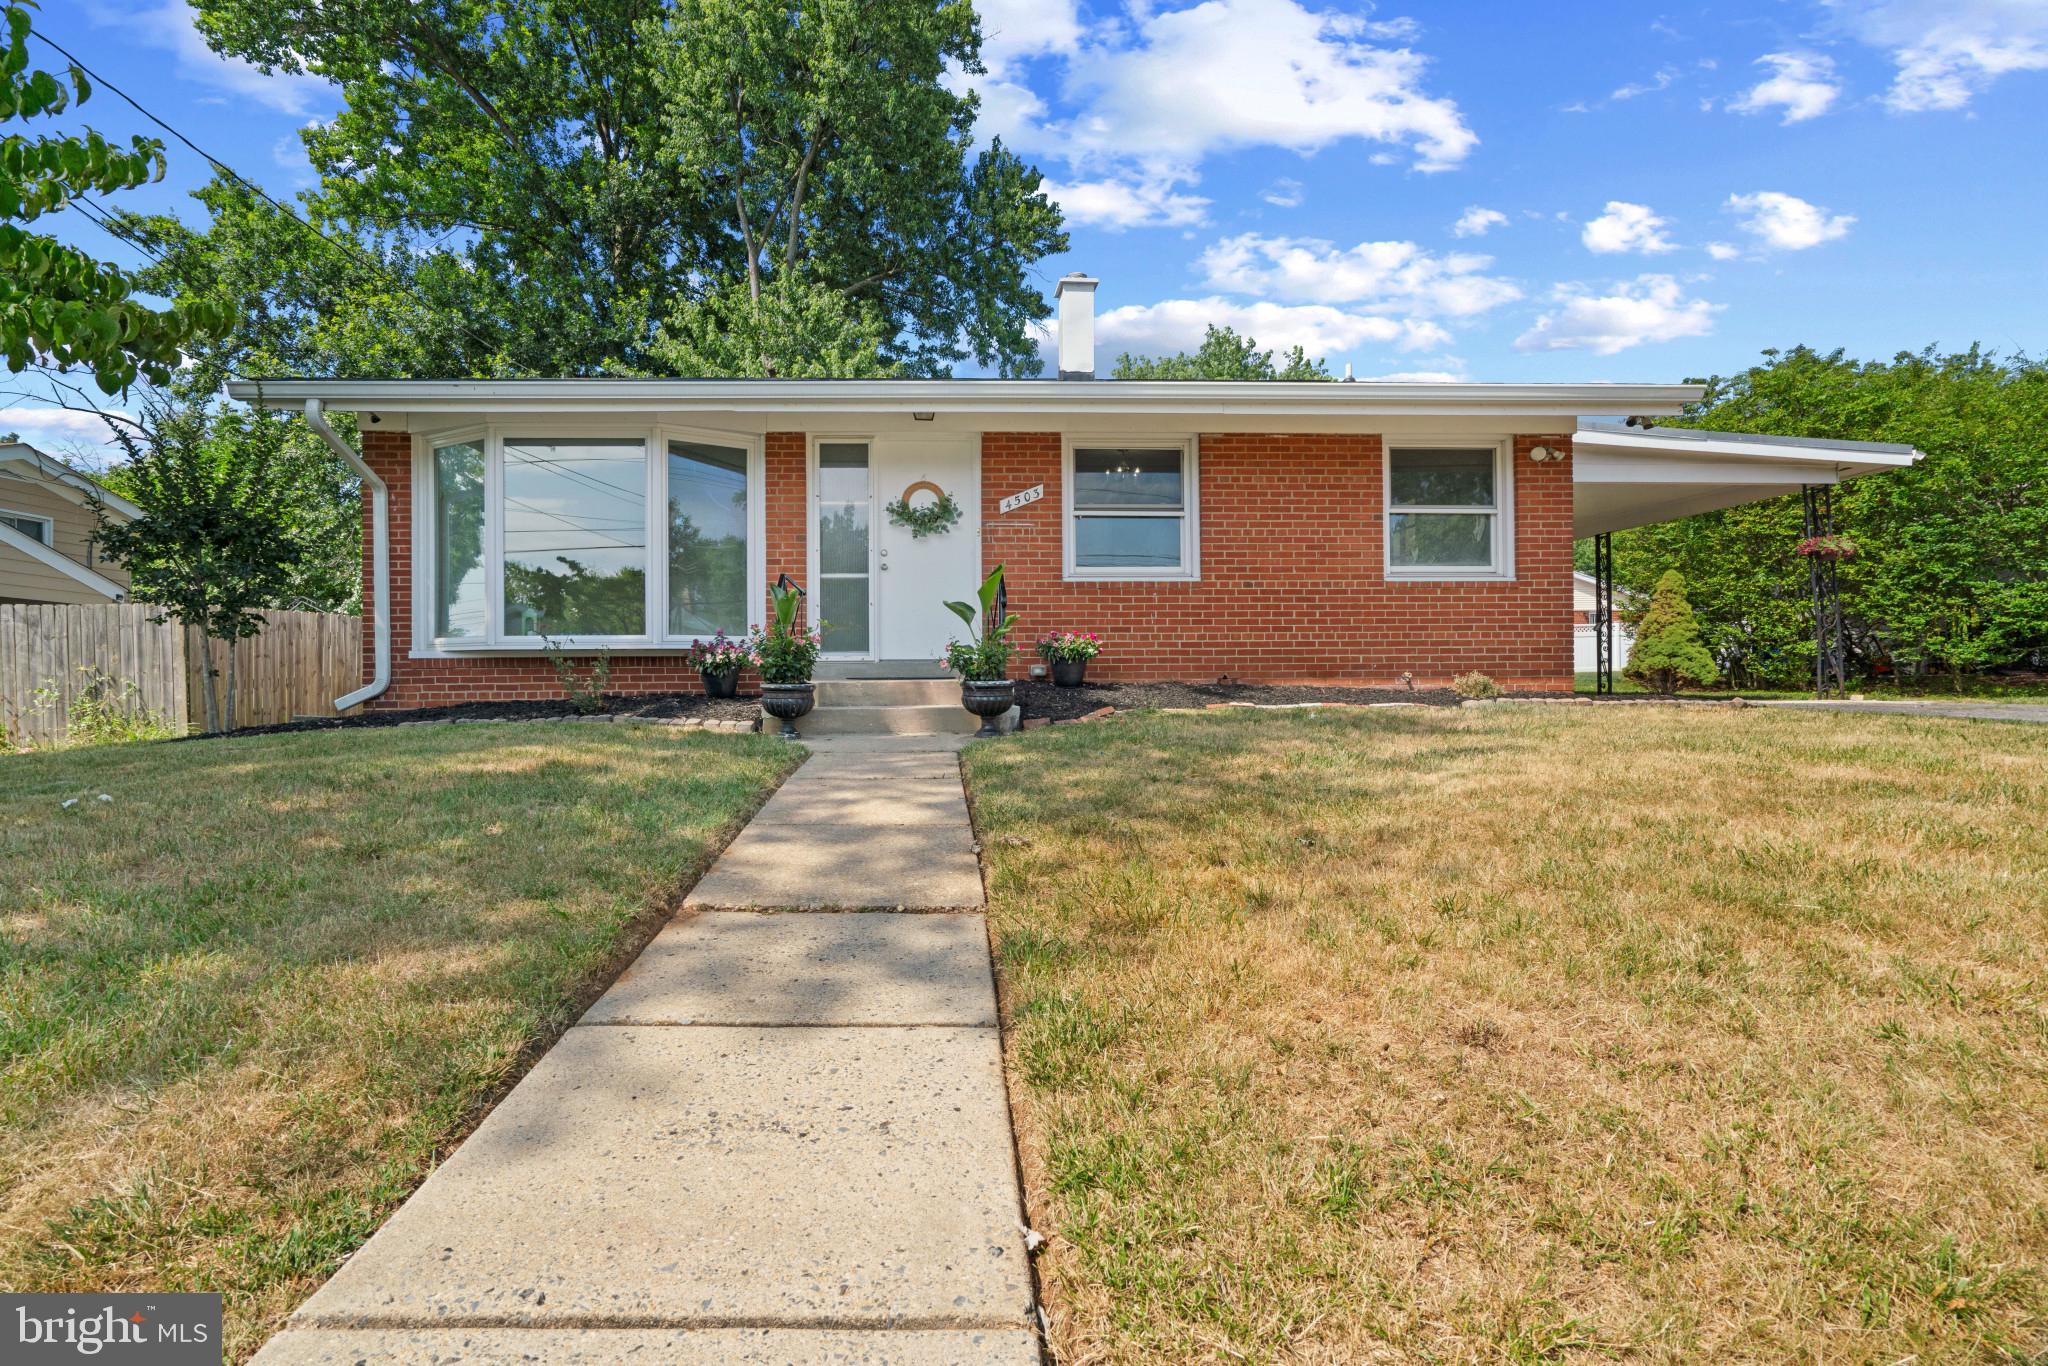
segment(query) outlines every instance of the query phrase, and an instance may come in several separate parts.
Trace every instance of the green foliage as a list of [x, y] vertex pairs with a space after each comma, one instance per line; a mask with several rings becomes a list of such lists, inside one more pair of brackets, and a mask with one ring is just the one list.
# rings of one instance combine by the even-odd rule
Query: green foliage
[[1333, 379], [1324, 360], [1307, 358], [1302, 347], [1296, 346], [1276, 363], [1273, 350], [1259, 350], [1253, 337], [1241, 337], [1229, 326], [1208, 325], [1202, 345], [1193, 353], [1181, 352], [1169, 357], [1145, 358], [1123, 353], [1116, 361], [1111, 375], [1120, 380], [1328, 381]]
[[206, 675], [208, 729], [234, 726], [233, 644], [263, 630], [262, 609], [287, 603], [302, 579], [310, 548], [292, 533], [303, 492], [294, 484], [291, 422], [261, 408], [243, 412], [209, 409], [189, 403], [147, 408], [141, 434], [116, 424], [112, 431], [128, 456], [117, 483], [144, 514], [131, 522], [115, 519], [94, 499], [98, 543], [106, 557], [128, 570], [135, 599], [164, 608], [157, 620], [172, 618], [230, 646], [226, 710], [219, 711], [211, 671]]
[[[1839, 570], [1852, 659], [1865, 673], [1885, 665], [1906, 676], [1936, 669], [1953, 675], [2013, 663], [2048, 643], [2048, 363], [1981, 352], [1900, 354], [1888, 362], [1860, 362], [1799, 347], [1733, 377], [1713, 380], [1705, 403], [1679, 424], [1731, 431], [1900, 442], [1926, 453], [1917, 465], [1856, 480], [1837, 491], [1836, 528], [1859, 548]], [[1796, 684], [1813, 676], [1813, 645], [1807, 563], [1793, 552], [1804, 536], [1799, 500], [1792, 497], [1616, 534], [1616, 584], [1640, 595], [1669, 567], [1683, 571], [1707, 646], [1737, 685]]]
[[1016, 613], [997, 618], [997, 604], [1003, 582], [1004, 568], [999, 563], [978, 589], [980, 629], [976, 628], [977, 606], [961, 601], [948, 601], [944, 605], [964, 622], [972, 634], [970, 642], [949, 642], [946, 654], [947, 665], [968, 680], [984, 681], [1006, 679], [1013, 648], [1009, 638], [1018, 620]]
[[[105, 195], [161, 179], [165, 165], [160, 142], [137, 137], [123, 151], [89, 128], [81, 134], [27, 137], [11, 132], [0, 138], [0, 350], [13, 374], [34, 363], [89, 369], [103, 391], [121, 392], [142, 376], [162, 384], [178, 364], [181, 344], [195, 335], [223, 327], [225, 316], [205, 304], [182, 302], [160, 313], [131, 302], [135, 278], [47, 235], [23, 228], [86, 194]], [[75, 100], [84, 104], [93, 92], [85, 74], [74, 66], [60, 77], [27, 67], [34, 0], [13, 0], [0, 8], [6, 31], [0, 47], [0, 124], [61, 114]]]
[[892, 524], [910, 530], [914, 540], [946, 532], [959, 522], [963, 511], [949, 493], [942, 492], [932, 504], [913, 507], [906, 498], [900, 497], [884, 506]]
[[778, 583], [771, 588], [774, 617], [766, 631], [757, 630], [748, 641], [748, 649], [756, 660], [764, 683], [791, 684], [807, 682], [811, 679], [822, 644], [823, 622], [808, 630], [800, 626], [797, 618], [803, 595], [798, 590]]
[[1702, 641], [1698, 623], [1687, 599], [1685, 580], [1677, 570], [1667, 571], [1658, 582], [1646, 611], [1635, 625], [1635, 635], [1624, 674], [1654, 692], [1674, 693], [1681, 684], [1702, 687], [1715, 683], [1719, 676], [1713, 658]]
[[[370, 290], [331, 284], [338, 253], [299, 229], [269, 284], [242, 274], [237, 287], [257, 286], [265, 320], [300, 320], [306, 300], [330, 301], [311, 341], [329, 371], [421, 373], [939, 374], [965, 358], [1010, 374], [1037, 369], [1031, 326], [1049, 312], [1030, 269], [1067, 242], [1037, 173], [998, 144], [975, 150], [973, 97], [949, 89], [950, 72], [979, 71], [980, 26], [966, 0], [805, 0], [779, 7], [726, 0], [195, 0], [199, 25], [215, 49], [270, 70], [312, 71], [341, 85], [347, 108], [303, 137], [322, 184], [307, 200], [319, 221], [364, 243], [383, 263]], [[205, 242], [240, 264], [250, 241], [274, 235], [263, 210], [248, 206]], [[372, 364], [395, 350], [406, 365]]]
[[[171, 738], [178, 732], [163, 715], [143, 705], [140, 690], [134, 682], [108, 672], [93, 664], [79, 667], [81, 682], [66, 710], [66, 743], [70, 745], [95, 745]], [[37, 689], [39, 699], [54, 701], [55, 688]]]
[[585, 666], [579, 666], [574, 657], [558, 642], [544, 634], [542, 638], [545, 655], [573, 709], [584, 715], [594, 715], [604, 710], [604, 695], [611, 673], [610, 648], [600, 648]]

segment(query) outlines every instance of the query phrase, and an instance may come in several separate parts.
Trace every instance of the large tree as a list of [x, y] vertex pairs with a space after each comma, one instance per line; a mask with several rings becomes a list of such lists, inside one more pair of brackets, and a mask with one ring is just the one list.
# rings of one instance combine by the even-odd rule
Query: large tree
[[137, 137], [123, 150], [93, 131], [27, 137], [6, 127], [13, 122], [54, 116], [91, 96], [90, 82], [76, 66], [59, 75], [30, 68], [27, 41], [32, 29], [33, 0], [16, 0], [0, 8], [5, 34], [0, 39], [0, 351], [13, 374], [35, 363], [58, 371], [83, 367], [106, 393], [122, 391], [142, 376], [161, 383], [179, 363], [181, 345], [196, 333], [220, 326], [225, 320], [206, 307], [179, 305], [156, 311], [131, 299], [137, 284], [129, 274], [28, 226], [90, 194], [107, 195], [161, 178], [165, 164], [160, 143]]
[[1273, 349], [1260, 350], [1254, 338], [1239, 335], [1232, 327], [1209, 324], [1201, 346], [1193, 354], [1185, 351], [1162, 357], [1142, 357], [1127, 353], [1119, 355], [1111, 374], [1120, 380], [1237, 380], [1260, 381], [1327, 381], [1333, 378], [1324, 359], [1310, 359], [1299, 344], [1276, 359]]
[[[802, 0], [779, 6], [718, 0], [195, 0], [202, 29], [217, 49], [273, 70], [311, 71], [339, 83], [347, 107], [305, 138], [322, 183], [307, 204], [326, 228], [367, 244], [386, 289], [318, 299], [329, 337], [391, 335], [387, 314], [445, 316], [406, 372], [641, 373], [685, 364], [779, 374], [778, 348], [747, 345], [706, 355], [707, 317], [755, 331], [799, 318], [843, 370], [942, 373], [964, 359], [1018, 374], [1038, 366], [1030, 328], [1048, 309], [1028, 275], [1033, 262], [1066, 246], [1057, 210], [1041, 192], [1038, 174], [999, 145], [974, 148], [974, 98], [948, 89], [947, 69], [978, 70], [979, 24], [966, 0]], [[333, 293], [317, 281], [334, 250], [305, 240], [282, 264], [299, 277], [279, 283], [293, 301]], [[328, 354], [330, 372], [361, 362], [360, 347]]]
[[[1861, 668], [1963, 672], [2013, 663], [2048, 648], [2048, 363], [1981, 352], [1900, 354], [1887, 362], [1863, 362], [1802, 348], [1765, 354], [1765, 363], [1710, 383], [1706, 401], [1679, 424], [1724, 430], [1910, 443], [1926, 454], [1916, 466], [1856, 480], [1838, 491], [1837, 524], [1859, 551], [1839, 569], [1853, 655]], [[1668, 568], [1682, 571], [1707, 644], [1737, 683], [1795, 682], [1812, 677], [1813, 645], [1806, 563], [1794, 552], [1803, 532], [1796, 496], [1622, 533], [1615, 538], [1617, 581], [1644, 595]]]

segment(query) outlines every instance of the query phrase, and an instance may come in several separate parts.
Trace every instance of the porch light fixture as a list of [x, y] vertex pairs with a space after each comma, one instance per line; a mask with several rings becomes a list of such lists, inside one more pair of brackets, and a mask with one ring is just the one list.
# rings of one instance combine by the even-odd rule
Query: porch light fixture
[[1530, 449], [1530, 458], [1533, 462], [1541, 463], [1564, 458], [1562, 453], [1547, 445], [1538, 444]]
[[934, 420], [935, 416], [935, 412], [913, 412], [911, 415], [914, 421], [919, 422], [930, 422]]

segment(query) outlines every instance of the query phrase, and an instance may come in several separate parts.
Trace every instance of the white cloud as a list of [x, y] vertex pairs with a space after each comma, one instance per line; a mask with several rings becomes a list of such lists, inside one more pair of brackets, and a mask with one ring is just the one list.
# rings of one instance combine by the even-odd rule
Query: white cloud
[[339, 104], [339, 89], [324, 79], [307, 74], [265, 73], [240, 57], [222, 57], [211, 50], [193, 23], [193, 12], [184, 0], [166, 0], [155, 7], [137, 12], [118, 11], [97, 3], [88, 10], [96, 26], [121, 27], [130, 39], [172, 54], [172, 68], [179, 77], [202, 84], [297, 118]]
[[1210, 199], [1175, 192], [1173, 178], [1142, 180], [1103, 179], [1065, 184], [1048, 180], [1043, 187], [1046, 194], [1058, 203], [1070, 221], [1119, 231], [1140, 226], [1195, 226], [1204, 222]]
[[1312, 359], [1340, 355], [1366, 347], [1389, 347], [1404, 352], [1436, 350], [1450, 344], [1451, 336], [1440, 326], [1427, 320], [1391, 318], [1321, 305], [1290, 306], [1272, 302], [1240, 303], [1214, 296], [1121, 307], [1097, 316], [1098, 368], [1106, 374], [1110, 360], [1122, 351], [1149, 357], [1198, 348], [1208, 325], [1227, 326], [1256, 341], [1261, 349], [1286, 350], [1299, 344]]
[[1492, 257], [1459, 253], [1439, 257], [1409, 241], [1366, 242], [1343, 250], [1327, 240], [1246, 233], [1216, 242], [1203, 252], [1197, 264], [1213, 289], [1297, 303], [1364, 304], [1409, 316], [1469, 317], [1521, 298], [1521, 291], [1509, 281], [1485, 274]]
[[1491, 228], [1508, 225], [1509, 220], [1506, 214], [1493, 209], [1475, 206], [1466, 209], [1453, 226], [1454, 235], [1461, 238], [1485, 235]]
[[[49, 454], [90, 469], [98, 469], [121, 454], [121, 448], [113, 441], [108, 423], [95, 413], [58, 407], [0, 406], [0, 435], [16, 432], [20, 440]], [[110, 408], [113, 415], [133, 418], [133, 414]]]
[[1284, 208], [1299, 207], [1305, 200], [1305, 186], [1301, 181], [1284, 177], [1275, 181], [1260, 194], [1265, 203]]
[[1601, 254], [1632, 252], [1654, 254], [1672, 251], [1676, 246], [1663, 234], [1670, 222], [1656, 214], [1647, 206], [1620, 201], [1608, 201], [1602, 215], [1586, 223], [1582, 232], [1582, 243], [1591, 251]]
[[1802, 250], [1842, 238], [1857, 220], [1852, 215], [1835, 215], [1798, 197], [1777, 192], [1731, 195], [1726, 205], [1729, 212], [1742, 215], [1740, 226], [1767, 248], [1779, 250]]
[[1668, 89], [1680, 76], [1679, 69], [1668, 65], [1659, 69], [1649, 82], [1627, 83], [1613, 91], [1610, 98], [1620, 102]]
[[1686, 296], [1684, 288], [1672, 275], [1644, 274], [1632, 282], [1619, 282], [1602, 295], [1580, 284], [1560, 284], [1552, 294], [1557, 309], [1540, 317], [1532, 328], [1515, 341], [1517, 351], [1586, 350], [1605, 357], [1645, 343], [1708, 335], [1713, 330], [1713, 318], [1724, 306]]
[[1789, 126], [1824, 114], [1841, 94], [1832, 59], [1822, 55], [1778, 51], [1758, 58], [1755, 65], [1768, 66], [1773, 74], [1726, 105], [1733, 112], [1755, 115], [1783, 109], [1782, 123]]
[[1885, 101], [1890, 109], [1902, 113], [1960, 109], [2001, 76], [2019, 72], [2048, 70], [2048, 6], [2037, 0], [1823, 0], [1859, 39], [1888, 51], [1897, 69]]
[[1741, 254], [1741, 249], [1733, 244], [1715, 241], [1707, 244], [1706, 249], [1712, 259], [1725, 262], [1737, 259]]

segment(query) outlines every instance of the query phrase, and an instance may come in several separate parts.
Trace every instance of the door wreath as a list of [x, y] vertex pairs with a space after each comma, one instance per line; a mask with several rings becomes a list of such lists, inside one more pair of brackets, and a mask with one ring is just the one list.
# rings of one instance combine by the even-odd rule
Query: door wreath
[[[961, 509], [948, 493], [931, 481], [919, 480], [907, 486], [901, 497], [885, 506], [892, 524], [909, 530], [914, 540], [949, 531], [961, 519]], [[910, 499], [921, 491], [935, 494], [935, 501], [921, 506], [913, 506]]]

